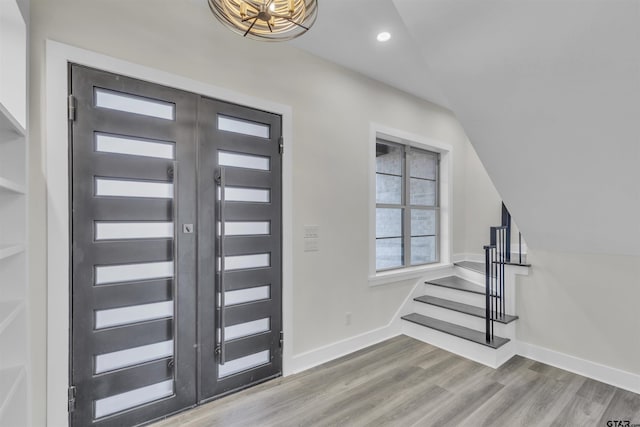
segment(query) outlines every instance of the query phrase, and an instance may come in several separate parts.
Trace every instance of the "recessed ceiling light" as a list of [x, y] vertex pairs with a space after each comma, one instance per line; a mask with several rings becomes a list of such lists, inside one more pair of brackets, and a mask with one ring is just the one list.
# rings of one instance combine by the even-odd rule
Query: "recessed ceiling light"
[[380, 42], [384, 42], [388, 41], [391, 37], [391, 35], [390, 33], [385, 31], [386, 32], [380, 32], [377, 36], [377, 40]]

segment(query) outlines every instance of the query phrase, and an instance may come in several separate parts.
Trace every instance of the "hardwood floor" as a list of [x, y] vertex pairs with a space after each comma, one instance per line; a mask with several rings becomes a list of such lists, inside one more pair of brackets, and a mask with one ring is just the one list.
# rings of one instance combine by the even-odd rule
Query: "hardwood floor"
[[497, 370], [492, 369], [408, 337], [400, 336], [296, 375], [271, 381], [155, 423], [153, 427], [258, 426], [560, 426], [607, 426], [607, 420], [627, 420], [640, 425], [640, 396], [572, 373], [517, 356]]

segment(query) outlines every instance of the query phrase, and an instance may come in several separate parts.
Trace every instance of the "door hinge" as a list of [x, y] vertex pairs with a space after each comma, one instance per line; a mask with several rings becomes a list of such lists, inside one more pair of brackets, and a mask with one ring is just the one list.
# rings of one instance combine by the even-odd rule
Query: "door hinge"
[[76, 387], [71, 385], [68, 389], [68, 412], [73, 412], [76, 408]]
[[281, 135], [279, 138], [279, 153], [282, 154], [283, 154], [284, 150], [284, 143], [283, 138]]
[[280, 348], [284, 347], [283, 346], [284, 339], [283, 332], [283, 331], [280, 331], [280, 338], [279, 340]]
[[76, 99], [73, 95], [69, 95], [68, 98], [68, 118], [71, 122], [76, 120]]

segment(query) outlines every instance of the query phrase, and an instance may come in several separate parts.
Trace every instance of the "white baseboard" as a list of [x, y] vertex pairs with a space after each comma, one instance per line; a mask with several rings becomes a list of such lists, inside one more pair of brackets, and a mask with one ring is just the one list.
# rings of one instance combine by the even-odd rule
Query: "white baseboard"
[[396, 322], [392, 322], [388, 325], [333, 343], [293, 356], [291, 361], [293, 365], [291, 370], [289, 370], [290, 374], [298, 373], [354, 352], [399, 335], [401, 331]]
[[553, 366], [568, 371], [639, 394], [640, 394], [640, 375], [635, 374], [569, 355], [528, 343], [519, 341], [518, 344], [517, 354], [527, 358]]

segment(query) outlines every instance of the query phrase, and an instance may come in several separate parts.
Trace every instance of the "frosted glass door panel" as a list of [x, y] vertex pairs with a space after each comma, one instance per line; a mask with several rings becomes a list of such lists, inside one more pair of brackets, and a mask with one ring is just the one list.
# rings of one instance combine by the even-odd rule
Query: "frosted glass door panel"
[[98, 133], [96, 135], [96, 151], [101, 152], [130, 155], [166, 159], [174, 159], [174, 144], [165, 142], [131, 138], [121, 136]]
[[95, 310], [95, 329], [100, 329], [158, 319], [172, 317], [174, 312], [174, 305], [173, 301], [167, 301], [155, 303], [131, 306], [104, 310]]
[[[253, 302], [262, 300], [269, 299], [271, 291], [269, 286], [260, 286], [256, 287], [225, 292], [225, 306], [230, 306], [249, 302]], [[218, 306], [220, 306], [219, 295], [218, 293]]]
[[[229, 271], [231, 270], [248, 269], [270, 267], [270, 256], [269, 252], [264, 254], [243, 255], [235, 256], [225, 256], [225, 270]], [[218, 257], [218, 265], [220, 270], [220, 260]]]
[[[236, 221], [225, 221], [225, 236], [236, 236], [259, 235], [270, 235], [270, 221], [250, 221], [246, 222]], [[221, 232], [221, 225], [219, 221], [218, 226], [218, 236]]]
[[218, 151], [218, 161], [220, 166], [234, 167], [268, 171], [270, 170], [270, 158], [252, 155], [248, 155], [230, 152]]
[[172, 340], [157, 343], [99, 355], [95, 359], [95, 373], [98, 374], [120, 368], [137, 365], [143, 363], [171, 356], [173, 355], [173, 340]]
[[109, 90], [96, 88], [95, 91], [95, 98], [96, 106], [99, 107], [148, 116], [169, 120], [174, 120], [175, 114], [175, 105], [170, 103]]
[[172, 222], [95, 222], [95, 236], [96, 240], [142, 239], [171, 238], [174, 234], [174, 226]]
[[119, 412], [172, 395], [173, 393], [173, 380], [169, 380], [163, 382], [136, 389], [95, 401], [95, 417], [96, 419]]
[[221, 115], [218, 115], [218, 128], [219, 130], [243, 134], [267, 139], [270, 138], [270, 126], [265, 124], [254, 122]]
[[[225, 189], [225, 201], [251, 202], [266, 203], [270, 202], [270, 189], [262, 189], [238, 187], [229, 187], [228, 185]], [[221, 196], [220, 187], [218, 187], [218, 200], [221, 200]]]
[[253, 321], [234, 325], [225, 327], [225, 340], [228, 341], [235, 339], [257, 334], [260, 333], [265, 332], [270, 330], [270, 318], [264, 318], [257, 320]]
[[266, 364], [270, 362], [270, 350], [266, 350], [261, 352], [249, 355], [241, 358], [226, 362], [224, 365], [218, 365], [218, 374], [219, 378], [222, 378]]
[[95, 269], [95, 275], [96, 285], [111, 283], [125, 282], [163, 278], [168, 278], [173, 276], [173, 261], [167, 261], [165, 262], [160, 262], [132, 264], [105, 266], [97, 266]]
[[160, 198], [171, 199], [173, 196], [173, 183], [126, 180], [120, 180], [96, 178], [96, 186], [95, 195], [100, 196], [127, 197], [154, 198]]

